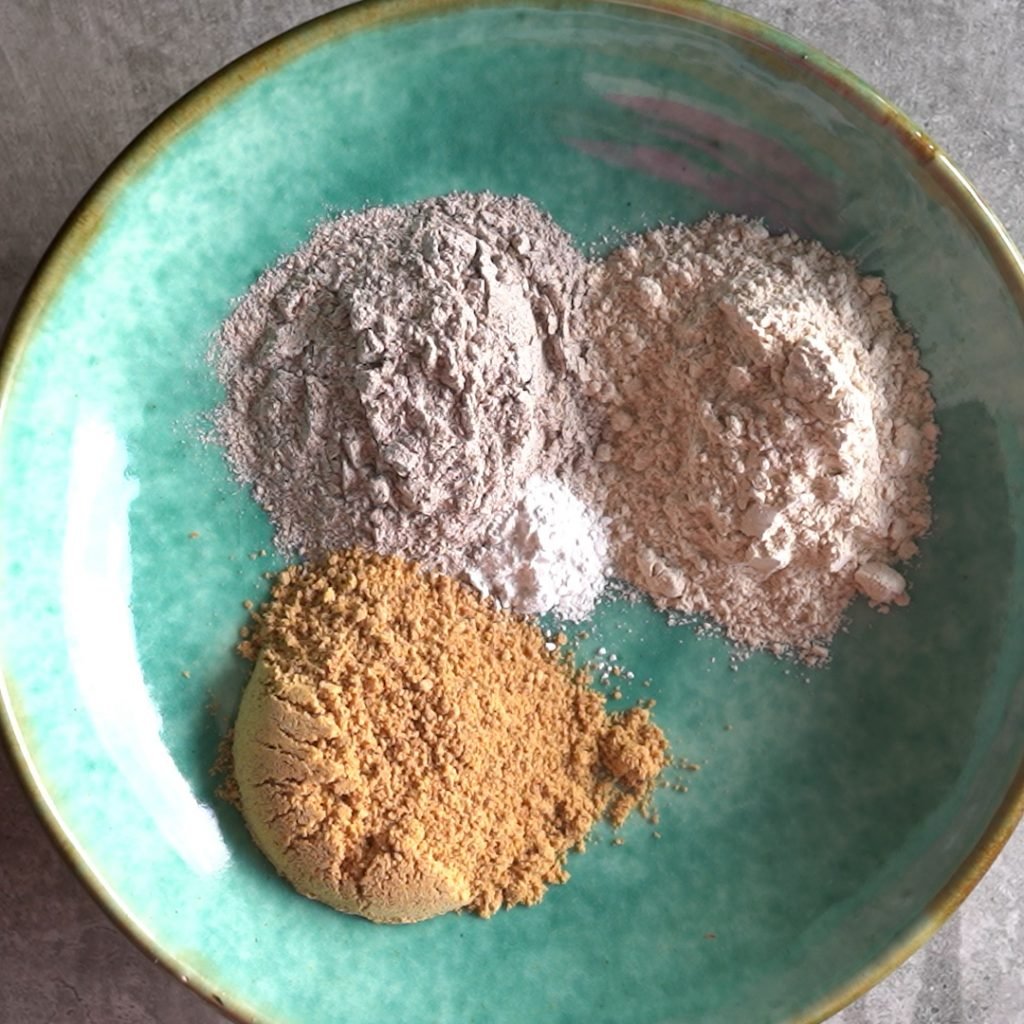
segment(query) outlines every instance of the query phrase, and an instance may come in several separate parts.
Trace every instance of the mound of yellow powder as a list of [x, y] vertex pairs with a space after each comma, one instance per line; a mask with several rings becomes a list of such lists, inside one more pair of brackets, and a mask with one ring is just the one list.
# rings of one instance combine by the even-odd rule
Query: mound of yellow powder
[[547, 885], [566, 881], [565, 859], [603, 815], [617, 824], [646, 799], [668, 758], [666, 741], [643, 707], [609, 715], [602, 698], [534, 625], [505, 613], [449, 577], [428, 574], [412, 563], [355, 550], [331, 555], [323, 564], [286, 569], [277, 579], [270, 602], [254, 614], [254, 625], [241, 653], [258, 660], [239, 709], [233, 746], [234, 772], [243, 813], [256, 843], [297, 890], [339, 909], [382, 922], [411, 922], [463, 907], [487, 917], [502, 906], [538, 903]]

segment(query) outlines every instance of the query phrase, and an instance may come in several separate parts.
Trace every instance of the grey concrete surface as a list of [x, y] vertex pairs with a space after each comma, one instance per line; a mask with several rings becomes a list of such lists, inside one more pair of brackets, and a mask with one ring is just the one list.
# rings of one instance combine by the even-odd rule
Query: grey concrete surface
[[[0, 323], [5, 322], [30, 272], [73, 204], [125, 143], [180, 94], [253, 45], [338, 4], [329, 0], [100, 0], [0, 0]], [[837, 57], [924, 124], [969, 175], [1020, 244], [1024, 243], [1024, 182], [1017, 166], [1024, 151], [1024, 2], [1017, 0], [735, 0], [733, 5], [785, 28]], [[222, 1018], [138, 951], [94, 904], [50, 843], [4, 760], [0, 768], [0, 1024], [212, 1024]], [[932, 942], [868, 995], [832, 1019], [838, 1024], [1023, 1024], [1024, 1007], [1024, 833], [1019, 831], [972, 896]]]

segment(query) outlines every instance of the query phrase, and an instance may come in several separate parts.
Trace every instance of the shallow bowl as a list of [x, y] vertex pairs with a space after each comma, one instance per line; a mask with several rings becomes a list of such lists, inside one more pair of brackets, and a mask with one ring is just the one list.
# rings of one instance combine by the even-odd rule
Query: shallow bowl
[[[389, 2], [360, 4], [296, 29], [231, 65], [168, 111], [119, 158], [69, 220], [27, 291], [8, 332], [0, 416], [0, 657], [5, 735], [39, 811], [93, 893], [146, 949], [197, 990], [244, 1020], [296, 1024], [314, 1021], [667, 1022], [690, 1024], [817, 1022], [888, 971], [939, 925], [995, 856], [1022, 810], [1024, 734], [1022, 525], [1024, 521], [1024, 272], [1006, 235], [944, 155], [904, 117], [834, 63], [774, 30], [706, 3]], [[637, 674], [623, 700], [651, 696], [676, 750], [701, 766], [683, 792], [660, 793], [660, 838], [638, 820], [615, 847], [604, 830], [570, 865], [573, 878], [537, 906], [482, 919], [453, 915], [407, 928], [375, 927], [297, 897], [254, 849], [236, 812], [216, 799], [209, 769], [247, 673], [231, 646], [274, 560], [268, 521], [201, 436], [204, 417], [220, 396], [203, 354], [232, 300], [331, 209], [404, 201], [457, 188], [528, 194], [586, 245], [659, 221], [733, 209], [818, 238], [889, 279], [899, 314], [915, 327], [934, 386], [943, 438], [934, 484], [936, 523], [912, 572], [913, 604], [885, 618], [855, 606], [828, 668], [812, 671], [759, 655], [734, 667], [722, 640], [667, 626], [650, 608], [608, 603], [587, 628]]]

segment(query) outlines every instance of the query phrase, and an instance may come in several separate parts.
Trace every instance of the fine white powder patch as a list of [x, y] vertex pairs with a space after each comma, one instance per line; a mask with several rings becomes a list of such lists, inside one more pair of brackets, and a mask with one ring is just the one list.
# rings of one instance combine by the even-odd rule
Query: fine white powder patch
[[469, 579], [483, 593], [495, 597], [501, 604], [526, 614], [541, 614], [552, 611], [566, 620], [577, 621], [590, 616], [605, 585], [608, 562], [608, 545], [605, 527], [594, 510], [578, 498], [561, 480], [537, 475], [528, 479], [522, 498], [512, 511], [491, 529], [477, 552], [471, 553]]

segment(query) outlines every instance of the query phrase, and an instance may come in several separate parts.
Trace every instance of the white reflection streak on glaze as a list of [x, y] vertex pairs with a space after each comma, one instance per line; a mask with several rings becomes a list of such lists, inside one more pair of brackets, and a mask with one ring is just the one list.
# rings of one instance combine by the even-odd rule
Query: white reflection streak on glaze
[[131, 605], [131, 574], [129, 508], [139, 489], [138, 482], [127, 476], [127, 452], [112, 426], [96, 415], [83, 414], [76, 424], [72, 442], [67, 521], [63, 551], [61, 591], [69, 659], [75, 684], [104, 747], [165, 839], [190, 867], [203, 875], [218, 871], [230, 858], [212, 810], [197, 800], [161, 739], [162, 720], [148, 693], [139, 661]]

